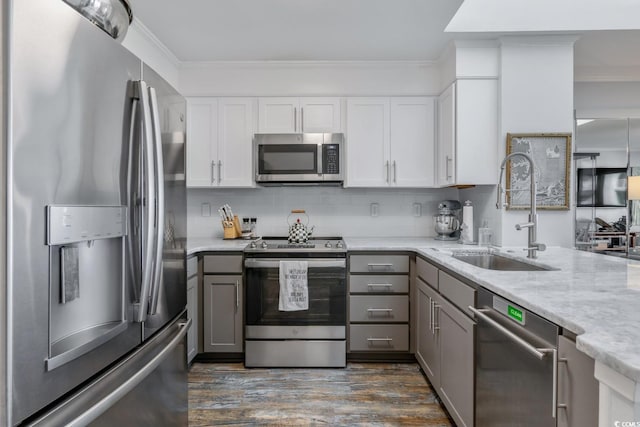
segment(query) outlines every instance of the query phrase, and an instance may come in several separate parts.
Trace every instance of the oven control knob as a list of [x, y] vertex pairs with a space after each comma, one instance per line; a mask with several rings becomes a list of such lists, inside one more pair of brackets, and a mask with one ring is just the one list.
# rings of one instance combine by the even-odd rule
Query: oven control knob
[[342, 241], [338, 241], [336, 244], [336, 247], [339, 248], [343, 248], [344, 246]]
[[267, 242], [265, 241], [264, 240], [261, 244], [261, 247], [264, 249], [266, 249], [268, 246]]
[[329, 241], [327, 241], [324, 246], [327, 248], [332, 248], [332, 243]]
[[254, 249], [257, 248], [257, 245], [255, 241], [252, 241], [250, 244], [250, 248]]

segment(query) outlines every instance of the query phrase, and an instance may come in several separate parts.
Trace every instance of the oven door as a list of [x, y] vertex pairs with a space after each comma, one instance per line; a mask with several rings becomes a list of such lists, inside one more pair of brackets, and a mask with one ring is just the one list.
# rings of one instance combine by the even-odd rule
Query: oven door
[[346, 326], [346, 260], [342, 258], [338, 259], [329, 259], [304, 259], [309, 262], [307, 275], [309, 304], [308, 310], [294, 311], [279, 311], [280, 286], [279, 281], [279, 259], [245, 259], [246, 289], [246, 327], [291, 326]]

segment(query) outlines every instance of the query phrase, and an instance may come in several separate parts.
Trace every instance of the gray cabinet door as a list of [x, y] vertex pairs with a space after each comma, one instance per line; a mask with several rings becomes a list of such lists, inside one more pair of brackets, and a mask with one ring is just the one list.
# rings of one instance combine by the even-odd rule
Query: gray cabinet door
[[436, 325], [440, 334], [440, 384], [437, 390], [439, 395], [458, 426], [470, 427], [474, 425], [474, 346], [475, 322], [466, 316], [446, 300], [440, 297], [436, 311]]
[[187, 282], [187, 317], [193, 321], [187, 334], [187, 360], [189, 364], [197, 354], [198, 321], [197, 300], [198, 300], [197, 295], [198, 287], [197, 285], [198, 280], [197, 276], [190, 277]]
[[423, 281], [419, 278], [416, 279], [417, 289], [417, 302], [416, 306], [417, 310], [417, 337], [416, 356], [420, 365], [423, 369], [432, 385], [437, 390], [440, 383], [440, 372], [439, 331], [434, 328], [434, 313], [432, 311], [436, 302], [439, 298], [436, 292]]
[[220, 275], [205, 275], [203, 282], [204, 299], [203, 304], [204, 318], [203, 333], [204, 337], [203, 348], [204, 352], [243, 352], [243, 342], [242, 325], [243, 321], [242, 296], [242, 275], [236, 275], [224, 276]]
[[558, 372], [558, 402], [557, 423], [558, 427], [586, 427], [598, 425], [599, 382], [594, 378], [594, 360], [585, 354], [577, 350], [574, 342], [561, 335], [558, 340], [558, 355], [559, 359]]

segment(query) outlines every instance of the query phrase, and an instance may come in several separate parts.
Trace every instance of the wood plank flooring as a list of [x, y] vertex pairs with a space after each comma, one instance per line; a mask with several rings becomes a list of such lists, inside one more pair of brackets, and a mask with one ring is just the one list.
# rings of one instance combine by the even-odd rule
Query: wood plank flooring
[[312, 426], [319, 425], [342, 426], [454, 426], [441, 404], [416, 363], [349, 363], [346, 369], [309, 369], [305, 368], [285, 369], [244, 368], [241, 363], [194, 363], [189, 372], [189, 426], [270, 426]]

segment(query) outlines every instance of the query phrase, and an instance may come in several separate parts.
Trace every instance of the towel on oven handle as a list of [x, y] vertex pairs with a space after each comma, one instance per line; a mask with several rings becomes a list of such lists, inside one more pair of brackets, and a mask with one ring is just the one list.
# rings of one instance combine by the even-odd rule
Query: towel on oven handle
[[279, 281], [280, 285], [279, 306], [279, 311], [293, 311], [308, 310], [308, 283], [307, 279], [308, 267], [308, 261], [281, 261], [279, 263]]

